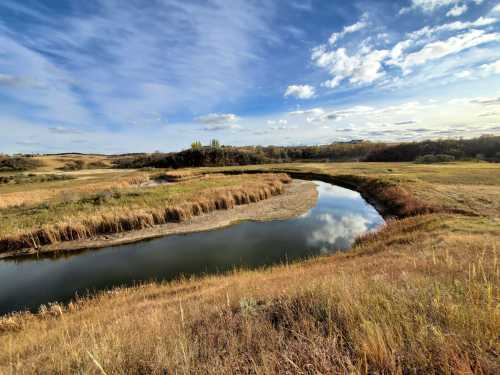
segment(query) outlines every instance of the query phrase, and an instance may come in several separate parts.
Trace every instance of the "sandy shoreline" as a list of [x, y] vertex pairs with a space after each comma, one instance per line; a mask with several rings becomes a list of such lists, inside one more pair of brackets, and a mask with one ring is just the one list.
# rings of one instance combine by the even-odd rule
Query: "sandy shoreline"
[[284, 193], [256, 203], [241, 205], [229, 210], [220, 210], [199, 216], [185, 222], [159, 225], [152, 228], [109, 235], [100, 235], [90, 239], [76, 241], [62, 242], [42, 247], [38, 249], [28, 249], [3, 253], [0, 254], [0, 259], [12, 259], [45, 255], [53, 253], [61, 253], [91, 249], [96, 249], [111, 246], [116, 246], [169, 235], [182, 234], [212, 230], [228, 226], [243, 221], [256, 221], [281, 220], [296, 217], [306, 212], [316, 204], [318, 194], [314, 184], [308, 181], [294, 180], [291, 184], [286, 185]]

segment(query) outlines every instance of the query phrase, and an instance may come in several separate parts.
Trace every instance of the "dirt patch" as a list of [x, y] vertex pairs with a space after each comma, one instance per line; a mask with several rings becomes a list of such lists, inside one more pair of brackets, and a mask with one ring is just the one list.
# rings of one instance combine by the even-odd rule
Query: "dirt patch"
[[314, 184], [307, 181], [292, 180], [294, 181], [286, 186], [283, 194], [273, 196], [267, 199], [258, 202], [245, 205], [240, 205], [228, 210], [217, 210], [200, 216], [196, 216], [187, 221], [176, 223], [169, 223], [151, 228], [114, 234], [100, 235], [90, 239], [64, 242], [43, 246], [37, 249], [28, 249], [2, 253], [0, 259], [4, 259], [47, 254], [59, 252], [67, 252], [121, 245], [173, 234], [180, 234], [212, 230], [228, 226], [243, 221], [257, 221], [282, 220], [298, 216], [306, 212], [316, 204], [318, 194]]

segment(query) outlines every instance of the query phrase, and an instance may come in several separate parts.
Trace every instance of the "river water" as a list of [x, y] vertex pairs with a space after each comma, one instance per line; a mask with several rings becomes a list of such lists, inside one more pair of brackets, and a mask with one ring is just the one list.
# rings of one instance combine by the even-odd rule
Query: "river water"
[[67, 255], [17, 261], [0, 261], [0, 314], [27, 309], [36, 311], [40, 305], [52, 302], [67, 302], [75, 296], [124, 285], [131, 285], [151, 280], [171, 280], [179, 277], [228, 271], [237, 268], [254, 268], [293, 261], [313, 256], [348, 250], [356, 237], [382, 225], [384, 221], [377, 211], [356, 192], [322, 182], [315, 182], [319, 195], [316, 206], [300, 217], [286, 220], [265, 222], [245, 222], [225, 228], [206, 232], [170, 236], [136, 243]]

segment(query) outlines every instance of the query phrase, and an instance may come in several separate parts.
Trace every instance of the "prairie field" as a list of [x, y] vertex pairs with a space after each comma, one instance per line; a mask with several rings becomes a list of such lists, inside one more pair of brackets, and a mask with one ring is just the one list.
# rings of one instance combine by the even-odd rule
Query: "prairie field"
[[90, 238], [98, 234], [118, 233], [138, 229], [142, 229], [169, 222], [183, 221], [198, 215], [220, 209], [228, 209], [234, 206], [256, 202], [281, 193], [283, 189], [283, 185], [291, 180], [286, 174], [274, 174], [225, 176], [221, 174], [213, 174], [175, 183], [164, 183], [164, 174], [141, 172], [116, 172], [88, 174], [81, 173], [77, 176], [70, 172], [71, 179], [61, 181], [38, 183], [0, 186], [0, 196], [4, 204], [0, 203], [0, 252], [34, 248], [58, 242]]
[[[359, 238], [351, 250], [295, 263], [254, 270], [235, 270], [226, 274], [151, 283], [99, 293], [90, 297], [76, 299], [67, 305], [53, 304], [41, 307], [38, 313], [16, 313], [0, 318], [0, 373], [207, 373], [222, 374], [245, 373], [261, 374], [274, 373], [322, 374], [335, 373], [384, 373], [497, 374], [500, 370], [499, 246], [500, 242], [500, 165], [485, 163], [453, 163], [438, 165], [422, 165], [410, 163], [299, 163], [236, 167], [177, 170], [171, 177], [180, 181], [170, 185], [138, 188], [156, 191], [152, 195], [112, 198], [101, 206], [105, 209], [119, 207], [151, 207], [166, 196], [154, 189], [167, 189], [169, 202], [182, 202], [199, 196], [201, 191], [232, 187], [268, 181], [260, 172], [273, 172], [281, 179], [281, 172], [340, 182], [359, 191], [373, 203], [384, 203], [388, 223], [377, 232]], [[16, 228], [27, 228], [34, 223], [19, 205], [2, 208], [1, 230], [4, 235]], [[80, 198], [61, 209], [59, 197], [55, 199], [54, 221], [64, 216], [61, 212], [94, 212], [74, 205], [82, 205]], [[113, 180], [158, 172], [123, 171], [110, 173]], [[78, 179], [44, 183], [80, 186]], [[258, 174], [235, 174], [244, 171]]]

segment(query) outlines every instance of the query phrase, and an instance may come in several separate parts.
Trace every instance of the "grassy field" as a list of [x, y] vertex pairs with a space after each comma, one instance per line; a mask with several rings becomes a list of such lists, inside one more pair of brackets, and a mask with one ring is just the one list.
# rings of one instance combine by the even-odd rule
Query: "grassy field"
[[0, 204], [0, 251], [12, 251], [70, 240], [90, 238], [98, 234], [116, 233], [150, 227], [168, 222], [183, 221], [192, 217], [219, 209], [227, 209], [237, 205], [260, 201], [283, 191], [283, 183], [290, 182], [286, 174], [272, 174], [227, 176], [219, 174], [213, 174], [171, 184], [162, 183], [163, 176], [157, 172], [112, 171], [105, 173], [64, 173], [73, 179], [30, 183], [0, 185], [0, 194], [4, 205]]
[[[118, 289], [63, 306], [57, 304], [43, 307], [38, 314], [23, 313], [0, 318], [0, 373], [215, 373], [296, 373], [300, 374], [337, 373], [385, 373], [496, 374], [500, 372], [500, 316], [499, 301], [500, 273], [498, 255], [500, 240], [500, 164], [462, 163], [432, 166], [400, 163], [343, 163], [339, 164], [296, 164], [242, 167], [247, 170], [306, 172], [324, 176], [358, 176], [350, 181], [372, 182], [380, 191], [375, 197], [391, 197], [383, 189], [412, 202], [411, 206], [428, 210], [405, 210], [405, 218], [392, 220], [378, 232], [359, 239], [351, 251], [298, 263], [260, 270], [240, 270], [224, 275], [148, 284], [136, 288]], [[182, 174], [229, 171], [225, 169], [185, 170]], [[425, 212], [416, 216], [410, 212]]]

